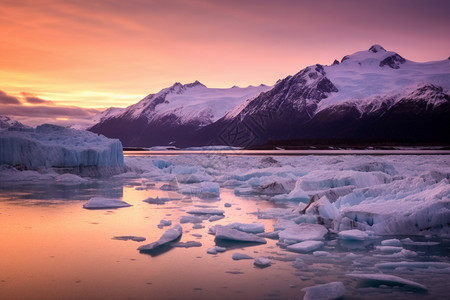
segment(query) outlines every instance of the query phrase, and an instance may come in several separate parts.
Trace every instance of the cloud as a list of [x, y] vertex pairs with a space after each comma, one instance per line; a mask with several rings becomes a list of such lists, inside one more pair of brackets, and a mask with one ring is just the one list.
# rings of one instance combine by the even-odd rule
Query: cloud
[[7, 95], [6, 93], [1, 90], [0, 91], [0, 105], [20, 105], [21, 103], [17, 97]]
[[30, 104], [39, 104], [54, 105], [54, 103], [52, 101], [46, 100], [39, 98], [34, 95], [30, 93], [24, 92], [21, 93], [25, 101]]
[[91, 122], [91, 118], [100, 112], [99, 110], [95, 109], [84, 108], [76, 106], [69, 106], [57, 105], [51, 101], [42, 99], [30, 93], [24, 92], [21, 93], [23, 101], [20, 101], [18, 97], [11, 96], [0, 90], [0, 115], [4, 115], [10, 117], [30, 126], [34, 126], [45, 123], [57, 124], [66, 126], [67, 125], [82, 124]]
[[90, 109], [73, 106], [55, 106], [35, 105], [31, 106], [17, 105], [8, 105], [6, 106], [0, 106], [3, 115], [14, 116], [32, 117], [41, 118], [59, 118], [63, 117], [74, 118], [87, 118], [93, 116], [101, 111], [94, 109]]

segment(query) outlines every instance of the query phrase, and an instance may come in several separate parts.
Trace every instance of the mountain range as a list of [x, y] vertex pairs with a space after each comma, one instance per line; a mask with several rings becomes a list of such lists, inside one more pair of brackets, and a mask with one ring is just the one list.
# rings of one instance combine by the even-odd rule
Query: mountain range
[[178, 83], [155, 94], [151, 94], [137, 103], [126, 108], [110, 108], [98, 116], [98, 122], [88, 130], [111, 137], [119, 138], [125, 146], [135, 146], [146, 147], [160, 145], [171, 145], [179, 147], [217, 145], [251, 147], [267, 144], [275, 145], [290, 142], [314, 141], [331, 142], [335, 141], [364, 142], [450, 143], [450, 111], [450, 60], [420, 63], [407, 60], [395, 52], [387, 51], [380, 45], [374, 45], [367, 50], [348, 55], [328, 66], [318, 64], [307, 67], [295, 74], [280, 80], [272, 87], [261, 85], [256, 87], [220, 89], [208, 88], [199, 82], [183, 85]]

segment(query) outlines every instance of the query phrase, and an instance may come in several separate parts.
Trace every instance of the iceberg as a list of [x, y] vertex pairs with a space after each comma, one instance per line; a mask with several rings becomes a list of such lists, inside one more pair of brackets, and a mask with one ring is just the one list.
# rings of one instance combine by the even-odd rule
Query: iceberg
[[263, 233], [265, 230], [264, 224], [260, 223], [254, 223], [248, 224], [236, 222], [226, 225], [226, 227], [227, 227], [238, 230], [244, 232], [254, 234]]
[[187, 213], [195, 215], [223, 215], [224, 213], [224, 211], [219, 209], [207, 208], [198, 208], [200, 209], [195, 209], [188, 211], [187, 212]]
[[287, 250], [295, 252], [304, 253], [306, 253], [311, 252], [320, 248], [325, 244], [321, 241], [318, 241], [308, 240], [309, 241], [305, 241], [287, 246]]
[[218, 246], [213, 246], [215, 247], [212, 247], [208, 249], [207, 248], [207, 253], [210, 254], [216, 254], [220, 252], [225, 252], [226, 250], [226, 248]]
[[141, 246], [137, 249], [141, 252], [144, 252], [151, 251], [163, 245], [165, 245], [180, 238], [182, 234], [182, 228], [180, 224], [176, 224], [175, 226], [171, 228], [164, 232], [160, 239], [152, 243]]
[[340, 239], [352, 241], [362, 241], [366, 240], [370, 238], [370, 235], [366, 232], [356, 229], [352, 229], [350, 230], [345, 230], [338, 233]]
[[438, 270], [445, 271], [450, 274], [450, 263], [440, 262], [418, 262], [403, 261], [399, 262], [393, 262], [381, 263], [375, 264], [375, 267], [381, 270], [386, 269], [394, 270], [397, 269], [402, 269], [415, 270], [417, 269], [430, 271], [434, 271]]
[[392, 286], [398, 286], [403, 287], [408, 289], [422, 292], [426, 292], [427, 288], [423, 285], [416, 282], [392, 275], [380, 274], [353, 274], [347, 274], [348, 278], [349, 277], [355, 278], [359, 280], [361, 285], [365, 287], [377, 287], [381, 285]]
[[116, 208], [127, 207], [131, 206], [131, 205], [121, 200], [117, 199], [106, 198], [100, 197], [93, 197], [87, 202], [83, 205], [83, 208], [88, 209], [111, 209]]
[[345, 293], [345, 288], [342, 282], [335, 281], [337, 282], [329, 282], [331, 283], [317, 285], [301, 289], [306, 292], [305, 297], [304, 295], [303, 300], [329, 300], [341, 298]]
[[268, 242], [263, 238], [249, 233], [248, 233], [231, 228], [226, 226], [216, 225], [215, 228], [215, 235], [216, 239], [230, 240], [240, 242], [247, 242], [262, 243], [264, 244]]
[[262, 268], [269, 267], [271, 264], [271, 260], [267, 258], [263, 257], [259, 257], [254, 260], [254, 265], [260, 268]]
[[58, 171], [63, 172], [74, 173], [87, 176], [102, 176], [118, 174], [124, 172], [124, 162], [122, 146], [121, 142], [116, 139], [109, 139], [101, 135], [86, 131], [65, 128], [55, 125], [46, 124], [35, 127], [35, 129], [0, 131], [0, 164], [4, 164], [34, 170], [45, 168], [52, 168]]
[[252, 259], [254, 258], [246, 254], [241, 253], [237, 253], [237, 252], [232, 254], [232, 259], [235, 260]]
[[129, 241], [127, 240], [129, 240], [137, 242], [142, 242], [146, 240], [146, 238], [145, 237], [135, 236], [116, 236], [112, 238], [115, 240]]
[[304, 223], [289, 227], [279, 232], [279, 242], [283, 244], [289, 245], [308, 240], [319, 240], [323, 239], [325, 235], [328, 231], [323, 225], [317, 224]]

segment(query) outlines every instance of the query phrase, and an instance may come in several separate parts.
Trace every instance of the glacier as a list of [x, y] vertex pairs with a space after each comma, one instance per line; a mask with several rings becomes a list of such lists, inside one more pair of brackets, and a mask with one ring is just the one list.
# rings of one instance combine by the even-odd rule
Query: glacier
[[70, 129], [55, 125], [48, 124], [44, 124], [33, 128], [14, 128], [0, 131], [0, 165], [4, 165], [15, 166], [21, 169], [30, 170], [41, 170], [47, 168], [51, 168], [56, 171], [62, 173], [71, 173], [80, 174], [86, 176], [100, 176], [117, 174], [124, 172], [124, 163], [122, 145], [120, 141], [115, 139], [109, 139], [104, 136], [81, 130]]

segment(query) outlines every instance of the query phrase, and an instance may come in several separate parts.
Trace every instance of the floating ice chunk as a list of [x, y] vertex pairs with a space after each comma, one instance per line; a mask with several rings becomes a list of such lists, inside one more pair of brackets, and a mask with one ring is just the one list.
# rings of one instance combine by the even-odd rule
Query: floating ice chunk
[[100, 197], [93, 197], [87, 202], [83, 205], [83, 208], [88, 209], [108, 209], [126, 207], [132, 206], [131, 205], [121, 200], [117, 199], [106, 198]]
[[57, 176], [55, 179], [56, 182], [66, 184], [74, 184], [74, 185], [88, 182], [88, 180], [79, 176], [72, 174], [71, 174], [68, 173]]
[[306, 211], [306, 213], [311, 214], [319, 215], [320, 216], [327, 219], [334, 219], [339, 213], [339, 211], [334, 204], [335, 203], [330, 203], [330, 202], [326, 196], [324, 196], [312, 203]]
[[162, 219], [158, 225], [159, 227], [170, 226], [172, 225], [172, 221], [170, 220], [164, 220]]
[[324, 226], [317, 224], [304, 223], [289, 227], [280, 232], [279, 233], [279, 241], [284, 244], [293, 244], [304, 241], [309, 240], [321, 240], [325, 235], [328, 231]]
[[370, 238], [370, 236], [367, 232], [356, 229], [352, 229], [350, 230], [345, 230], [338, 233], [340, 239], [354, 241], [362, 241], [366, 240]]
[[183, 248], [200, 247], [203, 245], [200, 242], [196, 241], [189, 241], [187, 242], [179, 242], [171, 244], [171, 246], [176, 247]]
[[224, 211], [219, 209], [207, 208], [198, 208], [200, 209], [195, 209], [188, 211], [187, 212], [187, 213], [197, 215], [195, 214], [202, 215], [223, 215], [224, 213]]
[[381, 241], [381, 245], [386, 246], [400, 246], [398, 247], [402, 246], [402, 244], [400, 240], [396, 239], [387, 239], [389, 240], [385, 240]]
[[307, 253], [318, 249], [321, 248], [324, 244], [323, 242], [319, 241], [307, 240], [309, 241], [305, 241], [287, 246], [287, 250], [295, 252], [303, 253]]
[[356, 278], [365, 286], [377, 287], [381, 285], [394, 286], [401, 286], [412, 290], [421, 291], [427, 291], [427, 288], [423, 285], [416, 282], [392, 275], [380, 274], [355, 274], [347, 274], [348, 277]]
[[274, 231], [278, 231], [286, 229], [290, 227], [296, 226], [297, 224], [293, 221], [289, 219], [284, 219], [280, 218], [276, 220], [276, 221], [273, 225]]
[[381, 172], [363, 172], [348, 170], [339, 171], [333, 170], [317, 170], [309, 173], [299, 179], [294, 190], [312, 191], [316, 191], [339, 187], [352, 186], [359, 188], [383, 184], [391, 181], [390, 176]]
[[138, 250], [142, 252], [149, 251], [151, 251], [160, 246], [164, 245], [173, 241], [181, 237], [182, 233], [182, 228], [180, 224], [176, 224], [175, 226], [171, 228], [164, 232], [160, 239], [152, 243], [145, 245], [142, 246], [137, 249]]
[[235, 260], [249, 259], [253, 259], [253, 257], [249, 256], [249, 255], [241, 253], [233, 253], [232, 255], [232, 259]]
[[174, 198], [160, 197], [156, 196], [158, 197], [152, 198], [154, 197], [150, 197], [142, 201], [149, 203], [150, 204], [156, 204], [160, 205], [164, 204], [169, 201], [175, 200]]
[[400, 252], [404, 249], [402, 247], [392, 246], [376, 246], [375, 248], [380, 251], [384, 253], [393, 253]]
[[424, 242], [414, 241], [409, 238], [404, 238], [406, 239], [402, 239], [401, 242], [406, 245], [423, 246], [435, 246], [440, 244], [440, 242]]
[[222, 215], [211, 215], [213, 216], [209, 217], [208, 221], [213, 222], [224, 218], [226, 216]]
[[278, 241], [279, 237], [279, 232], [281, 231], [274, 231], [272, 232], [265, 232], [259, 233], [256, 235], [264, 238], [277, 239]]
[[264, 232], [265, 230], [264, 224], [260, 223], [252, 223], [248, 224], [236, 222], [234, 223], [233, 223], [226, 225], [228, 227], [239, 230], [244, 232], [251, 233], [255, 234]]
[[271, 264], [271, 260], [267, 258], [263, 257], [259, 257], [254, 260], [254, 265], [260, 268], [262, 268], [269, 267]]
[[[397, 252], [386, 252], [392, 254], [380, 255], [374, 255], [374, 257], [383, 258], [394, 258], [398, 259], [409, 258], [413, 257], [418, 256], [418, 254], [417, 252], [405, 249], [402, 248], [401, 251]], [[392, 247], [390, 246], [385, 246], [388, 247]]]
[[303, 288], [302, 291], [306, 292], [305, 296], [304, 296], [303, 300], [328, 300], [337, 299], [345, 295], [345, 288], [342, 282], [332, 282], [330, 283], [317, 285], [311, 287]]
[[248, 242], [263, 243], [263, 244], [267, 243], [265, 239], [261, 237], [256, 236], [256, 235], [240, 231], [226, 226], [216, 225], [215, 228], [215, 235], [217, 239], [221, 239], [228, 240], [243, 242]]
[[195, 224], [198, 223], [202, 223], [203, 221], [203, 219], [197, 216], [181, 216], [180, 221], [180, 223], [191, 223]]
[[218, 183], [214, 182], [204, 181], [206, 182], [201, 182], [198, 184], [193, 184], [185, 185], [179, 189], [179, 192], [183, 194], [187, 194], [196, 195], [207, 197], [219, 197], [220, 195], [220, 186]]
[[449, 273], [450, 275], [450, 265], [449, 263], [441, 262], [409, 262], [404, 261], [400, 262], [395, 262], [381, 263], [375, 264], [375, 267], [382, 270], [385, 269], [410, 269], [408, 270], [420, 269], [429, 271], [442, 270], [447, 271], [444, 273]]
[[138, 242], [142, 242], [146, 240], [146, 238], [145, 237], [135, 236], [116, 236], [112, 239], [119, 240], [127, 241], [129, 240]]
[[218, 246], [214, 246], [214, 247], [207, 249], [207, 253], [210, 254], [216, 254], [220, 252], [225, 252], [227, 249], [223, 247]]
[[313, 254], [315, 257], [332, 257], [331, 253], [330, 253], [326, 251], [314, 251]]

